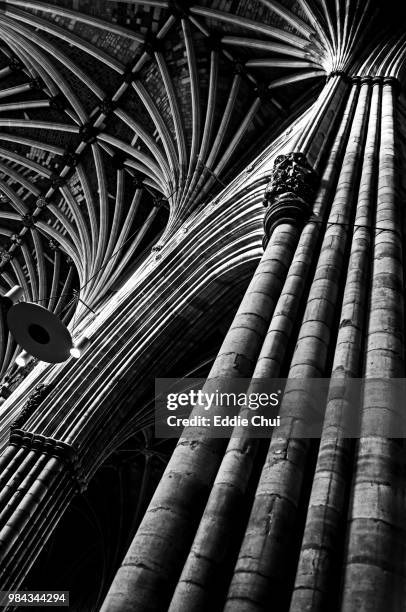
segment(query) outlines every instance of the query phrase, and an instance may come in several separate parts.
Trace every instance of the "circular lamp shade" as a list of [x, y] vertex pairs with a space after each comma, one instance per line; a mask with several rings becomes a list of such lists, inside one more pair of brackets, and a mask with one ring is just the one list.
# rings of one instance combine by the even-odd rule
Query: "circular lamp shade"
[[20, 347], [26, 351], [31, 355], [45, 362], [52, 363], [60, 363], [67, 360], [70, 356], [70, 350], [73, 346], [71, 335], [66, 327], [57, 316], [41, 306], [28, 302], [20, 302], [9, 309], [7, 316], [7, 321], [10, 332]]

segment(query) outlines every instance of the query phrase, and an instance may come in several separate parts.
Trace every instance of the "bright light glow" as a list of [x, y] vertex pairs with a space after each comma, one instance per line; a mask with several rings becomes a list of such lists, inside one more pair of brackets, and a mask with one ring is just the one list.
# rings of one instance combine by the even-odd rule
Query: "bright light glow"
[[27, 351], [23, 350], [17, 357], [15, 361], [16, 364], [20, 367], [25, 367], [31, 359], [31, 355], [28, 354]]
[[81, 351], [77, 346], [74, 346], [70, 349], [70, 353], [73, 358], [78, 359], [79, 359], [81, 355]]
[[70, 353], [73, 358], [78, 359], [80, 358], [82, 354], [90, 344], [90, 339], [84, 336], [70, 349]]

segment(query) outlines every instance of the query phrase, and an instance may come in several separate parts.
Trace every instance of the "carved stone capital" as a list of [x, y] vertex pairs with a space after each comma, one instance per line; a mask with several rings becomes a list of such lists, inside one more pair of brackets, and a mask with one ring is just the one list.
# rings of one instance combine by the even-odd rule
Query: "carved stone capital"
[[10, 436], [10, 444], [14, 445], [20, 448], [24, 448], [35, 451], [39, 454], [49, 455], [49, 457], [55, 457], [64, 463], [77, 490], [81, 492], [85, 490], [87, 485], [87, 481], [84, 475], [80, 459], [78, 455], [77, 448], [73, 445], [68, 444], [63, 441], [37, 434], [21, 429], [12, 429]]
[[299, 152], [293, 152], [285, 155], [281, 155], [276, 158], [270, 179], [265, 191], [264, 200], [264, 205], [267, 209], [264, 221], [264, 229], [265, 233], [263, 244], [265, 248], [275, 227], [282, 223], [290, 223], [299, 227], [303, 225], [312, 213], [312, 208], [317, 189], [318, 180], [315, 172], [308, 162], [306, 156]]

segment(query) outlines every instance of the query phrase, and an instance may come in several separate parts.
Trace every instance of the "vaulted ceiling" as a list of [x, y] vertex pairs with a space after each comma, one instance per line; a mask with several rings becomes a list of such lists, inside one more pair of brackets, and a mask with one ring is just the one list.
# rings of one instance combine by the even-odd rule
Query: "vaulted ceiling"
[[[328, 2], [321, 0], [201, 0], [193, 3], [172, 0], [123, 1], [57, 0], [52, 3], [8, 0], [0, 3], [0, 294], [16, 284], [23, 286], [25, 298], [45, 306], [67, 321], [101, 305], [142, 260], [174, 231], [192, 211], [206, 203], [284, 127], [316, 98], [329, 72], [343, 68], [369, 15], [367, 2]], [[0, 373], [13, 372], [13, 359], [18, 348], [0, 323]]]

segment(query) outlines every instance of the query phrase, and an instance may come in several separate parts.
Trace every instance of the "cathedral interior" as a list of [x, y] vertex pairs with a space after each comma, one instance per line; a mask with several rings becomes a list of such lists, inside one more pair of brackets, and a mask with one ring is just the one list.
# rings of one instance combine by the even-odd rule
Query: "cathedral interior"
[[49, 363], [25, 352], [9, 329], [5, 308], [0, 305], [0, 591], [69, 591], [69, 609], [79, 612], [261, 612], [401, 612], [406, 610], [406, 438], [381, 434], [386, 423], [398, 423], [406, 406], [388, 407], [386, 395], [363, 398], [361, 435], [356, 439], [339, 436], [337, 419], [346, 397], [329, 393], [322, 433], [318, 439], [295, 438], [290, 401], [281, 403], [281, 427], [266, 439], [207, 437], [199, 427], [180, 439], [156, 437], [155, 378], [252, 379], [406, 379], [405, 363], [406, 107], [406, 21], [400, 0], [2, 0], [0, 8], [0, 302], [16, 286], [21, 287], [20, 301], [41, 306], [63, 323], [81, 350], [80, 357]]

